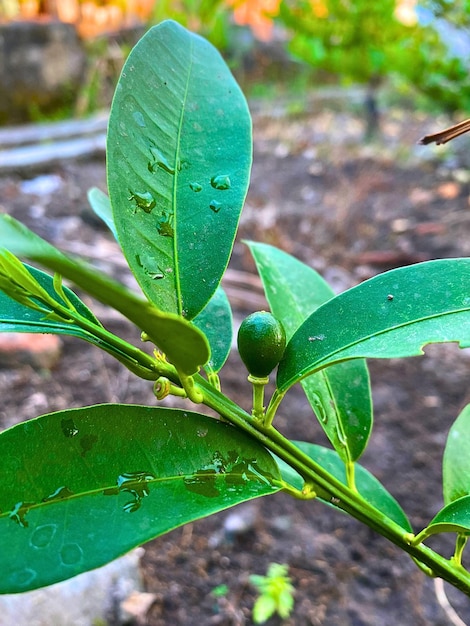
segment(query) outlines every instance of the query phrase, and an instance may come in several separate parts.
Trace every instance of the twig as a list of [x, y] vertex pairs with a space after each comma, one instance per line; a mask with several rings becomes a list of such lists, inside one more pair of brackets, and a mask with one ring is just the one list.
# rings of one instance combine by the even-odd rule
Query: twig
[[452, 624], [455, 626], [468, 626], [459, 616], [450, 603], [445, 592], [444, 585], [444, 580], [441, 578], [434, 578], [434, 585], [436, 597], [439, 604]]

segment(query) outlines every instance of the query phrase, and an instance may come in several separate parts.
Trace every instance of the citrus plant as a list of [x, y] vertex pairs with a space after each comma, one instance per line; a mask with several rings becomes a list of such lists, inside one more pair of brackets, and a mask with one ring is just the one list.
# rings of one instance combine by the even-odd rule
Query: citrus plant
[[[50, 413], [17, 425], [0, 434], [0, 556], [2, 593], [19, 592], [51, 584], [104, 564], [140, 544], [181, 525], [248, 500], [282, 491], [302, 499], [316, 498], [360, 520], [407, 552], [425, 573], [443, 578], [470, 595], [470, 573], [462, 566], [462, 554], [470, 529], [470, 409], [464, 409], [452, 428], [445, 451], [443, 479], [444, 506], [424, 529], [413, 529], [404, 511], [390, 493], [358, 462], [367, 445], [373, 422], [367, 359], [418, 356], [426, 343], [451, 341], [470, 347], [470, 258], [436, 260], [385, 272], [337, 296], [314, 270], [284, 252], [266, 244], [247, 242], [261, 277], [271, 312], [258, 312], [241, 326], [239, 345], [253, 384], [253, 413], [246, 412], [223, 392], [220, 373], [233, 342], [230, 303], [219, 285], [229, 259], [247, 189], [251, 162], [251, 123], [245, 99], [218, 52], [207, 41], [169, 20], [150, 30], [131, 52], [119, 81], [111, 109], [107, 143], [108, 196], [93, 188], [89, 201], [114, 234], [141, 289], [140, 296], [79, 259], [68, 256], [7, 215], [0, 215], [0, 330], [73, 335], [109, 353], [154, 388], [156, 406], [104, 404]], [[299, 383], [331, 445], [289, 440], [276, 427], [276, 414], [286, 394]], [[61, 278], [126, 316], [154, 347], [152, 355], [109, 331]], [[429, 535], [445, 532], [456, 535], [455, 553], [449, 560], [426, 545]], [[157, 401], [170, 394], [187, 398], [188, 410], [159, 407]], [[274, 393], [264, 407], [264, 385], [278, 362]]]

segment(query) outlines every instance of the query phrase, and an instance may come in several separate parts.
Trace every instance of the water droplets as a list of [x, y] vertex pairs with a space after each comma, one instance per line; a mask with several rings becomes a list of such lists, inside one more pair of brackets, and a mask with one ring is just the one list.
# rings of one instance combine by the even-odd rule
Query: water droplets
[[75, 436], [79, 433], [79, 429], [76, 426], [72, 418], [67, 419], [65, 418], [61, 420], [61, 428], [63, 433], [65, 437], [70, 438], [74, 437]]
[[190, 182], [189, 185], [190, 189], [196, 193], [197, 193], [201, 192], [203, 188], [202, 185], [196, 182]]
[[54, 537], [57, 530], [57, 524], [45, 524], [37, 527], [34, 531], [30, 539], [30, 545], [34, 548], [40, 549], [45, 548], [50, 545]]
[[338, 441], [339, 446], [343, 448], [346, 448], [347, 444], [347, 439], [345, 434], [341, 427], [337, 424], [335, 431], [336, 429], [336, 434]]
[[30, 585], [37, 576], [36, 572], [30, 568], [25, 568], [20, 570], [12, 572], [9, 578], [11, 584], [15, 587], [26, 587]]
[[221, 209], [222, 207], [222, 203], [215, 200], [212, 200], [210, 203], [209, 207], [214, 213], [218, 213]]
[[131, 201], [135, 202], [135, 207], [141, 209], [146, 213], [150, 213], [156, 205], [156, 202], [151, 192], [147, 191], [141, 192], [134, 191], [129, 190], [130, 195], [128, 199]]
[[318, 334], [320, 335], [310, 336], [308, 337], [308, 341], [311, 342], [318, 341], [322, 341], [327, 337], [323, 334]]
[[148, 164], [148, 170], [153, 173], [161, 169], [170, 174], [173, 175], [175, 174], [175, 167], [172, 167], [165, 156], [161, 152], [152, 142], [149, 149], [151, 156], [151, 160]]
[[117, 495], [122, 492], [131, 494], [132, 498], [133, 499], [123, 505], [123, 511], [125, 512], [132, 513], [138, 510], [141, 506], [143, 499], [150, 494], [148, 482], [157, 478], [151, 472], [127, 472], [118, 476], [117, 481], [117, 486], [103, 491], [104, 495]]
[[231, 185], [231, 181], [229, 176], [225, 174], [218, 174], [220, 175], [213, 176], [210, 181], [211, 185], [214, 189], [221, 190], [226, 190], [230, 189]]
[[161, 215], [156, 224], [157, 232], [158, 230], [159, 235], [167, 237], [174, 237], [174, 230], [172, 222], [172, 216], [163, 211]]
[[68, 543], [63, 546], [60, 551], [60, 558], [63, 564], [69, 566], [78, 564], [83, 558], [83, 551], [81, 547], [76, 543]]
[[48, 502], [66, 499], [73, 495], [74, 492], [65, 486], [62, 486], [57, 488], [54, 492], [47, 496], [43, 498], [42, 502]]
[[317, 394], [312, 394], [311, 398], [311, 402], [314, 410], [317, 417], [323, 424], [327, 424], [328, 420], [328, 414], [324, 407], [322, 402], [320, 398]]
[[226, 452], [226, 458], [217, 450], [213, 455], [211, 462], [207, 464], [194, 473], [184, 477], [184, 485], [190, 491], [206, 497], [217, 497], [224, 491], [235, 492], [239, 491], [240, 487], [258, 492], [261, 484], [267, 486], [271, 484], [272, 478], [257, 466], [257, 460], [243, 458], [235, 451]]
[[9, 515], [9, 518], [16, 522], [19, 526], [26, 529], [29, 525], [28, 521], [26, 520], [26, 516], [32, 506], [36, 504], [33, 502], [26, 502], [20, 501], [15, 504], [12, 510]]
[[146, 127], [146, 124], [145, 119], [141, 111], [134, 111], [132, 115], [133, 118], [136, 123], [139, 127], [144, 128]]

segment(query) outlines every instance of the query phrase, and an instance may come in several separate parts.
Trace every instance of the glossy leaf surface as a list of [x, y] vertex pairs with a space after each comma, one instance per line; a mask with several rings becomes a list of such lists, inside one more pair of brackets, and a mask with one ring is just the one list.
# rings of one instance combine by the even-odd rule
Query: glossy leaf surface
[[446, 505], [433, 519], [425, 530], [427, 536], [434, 534], [445, 532], [455, 532], [461, 534], [470, 534], [470, 495], [466, 495]]
[[[405, 513], [396, 500], [370, 472], [356, 462], [355, 466], [356, 478], [356, 484], [359, 494], [368, 502], [388, 517], [408, 531], [412, 531], [411, 525]], [[332, 475], [347, 486], [347, 481], [344, 463], [339, 455], [333, 450], [312, 443], [300, 441], [293, 441], [301, 450]], [[282, 461], [277, 459], [283, 479], [297, 489], [301, 489], [303, 485], [303, 480], [295, 471]], [[325, 501], [329, 504], [341, 510], [340, 503]]]
[[107, 159], [109, 192], [119, 239], [130, 266], [147, 297], [161, 309], [192, 319], [202, 310], [214, 293], [226, 268], [247, 189], [251, 160], [251, 122], [245, 99], [221, 56], [211, 44], [172, 21], [166, 21], [151, 29], [139, 42], [128, 57], [116, 90], [109, 122]]
[[450, 429], [447, 440], [443, 458], [443, 488], [444, 502], [447, 504], [464, 496], [470, 495], [470, 405], [467, 405], [460, 414]]
[[470, 259], [444, 259], [404, 267], [381, 274], [335, 297], [316, 310], [295, 333], [288, 345], [278, 370], [277, 383], [280, 390], [284, 391], [304, 377], [331, 364], [353, 358], [398, 358], [423, 354], [422, 347], [429, 343], [456, 341], [463, 347], [470, 346], [470, 297], [468, 291], [470, 279]]
[[185, 320], [178, 316], [162, 312], [118, 283], [81, 261], [76, 260], [66, 255], [8, 215], [0, 214], [0, 245], [17, 255], [39, 263], [67, 278], [101, 302], [115, 308], [148, 334], [150, 338], [167, 356], [170, 361], [184, 373], [191, 375], [209, 360], [209, 349], [206, 339], [199, 330]]
[[108, 196], [97, 187], [94, 187], [89, 189], [87, 194], [90, 205], [97, 216], [105, 223], [116, 239], [117, 237], [110, 201]]
[[216, 373], [220, 371], [229, 355], [232, 343], [233, 326], [232, 313], [230, 303], [224, 290], [219, 286], [215, 294], [203, 310], [193, 321], [193, 322], [207, 337], [211, 350], [211, 355], [205, 369]]
[[[300, 382], [318, 419], [331, 443], [345, 462], [357, 460], [367, 445], [372, 426], [373, 417], [368, 370], [364, 360], [356, 360], [337, 364], [310, 376]], [[251, 242], [247, 242], [255, 260], [272, 313], [284, 326], [289, 341], [297, 329], [318, 307], [334, 296], [334, 292], [322, 277], [314, 270], [290, 255], [270, 245]], [[316, 340], [322, 341], [319, 335]]]
[[50, 414], [18, 425], [0, 434], [0, 464], [2, 475], [10, 477], [0, 487], [0, 535], [1, 593], [19, 592], [50, 584], [104, 564], [140, 544], [183, 524], [247, 500], [278, 491], [270, 482], [279, 476], [275, 461], [263, 447], [230, 426], [199, 414], [164, 408], [118, 405], [100, 405]]

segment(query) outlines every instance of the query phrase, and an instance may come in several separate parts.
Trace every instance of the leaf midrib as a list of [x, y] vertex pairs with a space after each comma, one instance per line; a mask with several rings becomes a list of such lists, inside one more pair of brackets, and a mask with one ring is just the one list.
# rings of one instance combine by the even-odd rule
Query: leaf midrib
[[190, 35], [189, 62], [186, 81], [183, 98], [178, 128], [174, 163], [173, 190], [172, 196], [174, 229], [173, 246], [174, 267], [177, 308], [179, 316], [183, 314], [183, 308], [178, 251], [177, 204], [177, 191], [179, 175], [179, 169], [178, 165], [180, 161], [181, 143], [181, 136], [186, 107], [187, 100], [193, 64], [193, 50], [194, 46], [193, 37]]

